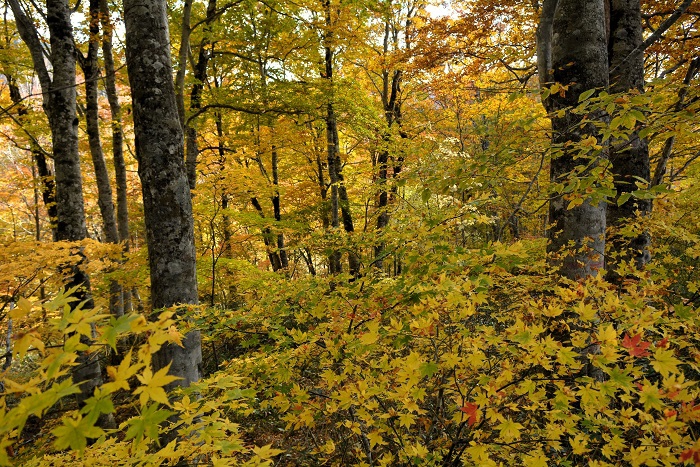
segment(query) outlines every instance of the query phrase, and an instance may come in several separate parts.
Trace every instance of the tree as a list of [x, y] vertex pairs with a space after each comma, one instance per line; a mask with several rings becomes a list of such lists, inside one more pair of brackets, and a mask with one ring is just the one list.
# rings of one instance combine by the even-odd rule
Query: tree
[[[608, 66], [605, 21], [605, 9], [603, 0], [551, 0], [543, 2], [543, 15], [540, 21], [538, 50], [546, 53], [538, 58], [540, 64], [539, 69], [545, 72], [544, 83], [551, 81], [565, 87], [559, 92], [552, 92], [544, 102], [546, 108], [552, 115], [552, 141], [555, 146], [550, 167], [550, 180], [555, 185], [564, 185], [575, 177], [589, 177], [601, 170], [601, 163], [607, 156], [600, 140], [595, 121], [604, 121], [606, 117], [600, 112], [592, 114], [587, 121], [584, 116], [572, 111], [571, 107], [577, 105], [581, 94], [590, 89], [603, 90], [608, 86]], [[564, 193], [555, 193], [549, 205], [549, 240], [548, 251], [552, 256], [552, 264], [559, 266], [562, 275], [569, 278], [576, 279], [594, 275], [604, 267], [606, 208], [604, 201], [588, 197], [579, 204], [573, 203], [569, 207]], [[593, 137], [594, 144], [589, 144], [587, 150], [576, 144]], [[575, 251], [567, 251], [570, 242], [574, 243]]]
[[[99, 0], [89, 0], [89, 30], [90, 34], [87, 56], [78, 51], [77, 56], [85, 77], [86, 123], [90, 152], [92, 158], [98, 193], [98, 204], [102, 218], [103, 230], [106, 242], [116, 244], [120, 242], [115, 212], [111, 184], [102, 146], [99, 123], [98, 87], [100, 74], [100, 68], [98, 62], [98, 52], [100, 44], [99, 30], [100, 24], [100, 11]], [[121, 316], [124, 312], [124, 306], [121, 285], [114, 281], [110, 282], [110, 313], [116, 316]]]
[[[44, 60], [44, 50], [35, 26], [17, 0], [11, 0], [10, 4], [20, 35], [30, 51], [35, 71], [39, 77], [43, 100], [42, 104], [50, 124], [55, 173], [56, 201], [56, 223], [55, 238], [59, 241], [77, 242], [86, 238], [86, 227], [78, 142], [78, 120], [76, 112], [76, 67], [73, 31], [68, 4], [62, 0], [47, 0], [46, 19], [50, 37], [50, 62], [53, 70], [50, 75]], [[101, 365], [98, 359], [99, 352], [82, 351], [72, 374], [73, 380], [80, 385], [80, 392], [77, 396], [79, 405], [84, 405], [102, 383]], [[75, 297], [78, 302], [86, 301], [86, 307], [92, 306], [89, 279], [80, 262], [71, 267], [67, 287], [75, 289]], [[98, 423], [105, 428], [115, 426], [111, 413], [101, 417]], [[89, 347], [90, 340], [81, 334], [81, 342]], [[79, 249], [75, 253], [82, 255]]]
[[[102, 51], [105, 73], [105, 90], [108, 99], [111, 117], [112, 141], [112, 152], [115, 171], [116, 196], [117, 200], [116, 207], [116, 217], [119, 240], [122, 244], [125, 252], [129, 252], [129, 224], [127, 190], [127, 174], [123, 148], [123, 128], [121, 110], [116, 85], [116, 74], [112, 44], [113, 26], [111, 19], [111, 14], [107, 0], [99, 0], [99, 15], [102, 31]], [[126, 288], [122, 288], [122, 302], [124, 311], [128, 313], [132, 309], [131, 291]]]
[[[608, 50], [610, 91], [616, 93], [634, 91], [641, 94], [644, 90], [644, 56], [642, 22], [640, 0], [612, 0], [609, 5], [610, 25]], [[635, 218], [638, 211], [642, 216], [651, 212], [651, 200], [632, 197], [620, 205], [616, 202], [620, 196], [638, 189], [637, 184], [643, 181], [651, 182], [648, 142], [635, 130], [629, 136], [629, 141], [615, 141], [610, 152], [610, 157], [617, 197], [607, 208], [607, 223], [609, 227], [624, 227], [630, 219]], [[611, 243], [614, 250], [610, 256], [608, 268], [614, 277], [614, 265], [620, 259], [628, 258], [633, 260], [637, 268], [643, 267], [650, 259], [648, 248], [650, 243], [649, 235], [643, 232], [630, 239], [614, 239]], [[616, 254], [623, 256], [615, 259]]]
[[[339, 19], [334, 17], [334, 8], [329, 0], [323, 0], [323, 6], [324, 26], [322, 34], [322, 42], [324, 53], [324, 67], [322, 73], [322, 78], [327, 81], [328, 91], [328, 100], [325, 114], [327, 159], [331, 196], [330, 208], [331, 213], [330, 218], [332, 228], [339, 228], [341, 218], [346, 233], [351, 234], [355, 231], [346, 185], [343, 177], [337, 119], [334, 100], [335, 99], [333, 74], [335, 65], [334, 34], [335, 23]], [[354, 277], [358, 277], [360, 273], [360, 259], [355, 251], [350, 251], [348, 260], [349, 272]], [[341, 251], [333, 251], [329, 258], [329, 273], [334, 274], [340, 273], [342, 269], [340, 260]]]
[[[193, 217], [189, 187], [184, 162], [184, 145], [183, 130], [179, 119], [172, 76], [166, 2], [162, 0], [135, 1], [128, 0], [123, 3], [126, 32], [126, 58], [132, 96], [137, 160], [141, 177], [151, 282], [151, 301], [154, 309], [198, 302], [196, 273]], [[199, 330], [189, 331], [182, 342], [182, 346], [171, 344], [165, 346], [154, 356], [153, 363], [157, 370], [169, 366], [169, 374], [183, 379], [168, 384], [169, 389], [179, 385], [186, 386], [200, 378], [201, 342]]]

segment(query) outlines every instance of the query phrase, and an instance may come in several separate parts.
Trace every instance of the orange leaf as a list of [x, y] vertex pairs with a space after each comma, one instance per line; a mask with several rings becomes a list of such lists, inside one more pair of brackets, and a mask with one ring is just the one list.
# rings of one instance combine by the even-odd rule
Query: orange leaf
[[641, 341], [642, 334], [641, 333], [631, 337], [627, 333], [622, 342], [622, 346], [628, 349], [630, 355], [637, 357], [645, 357], [651, 354], [646, 350], [650, 347], [651, 343]]
[[459, 409], [470, 417], [467, 420], [469, 427], [473, 426], [476, 422], [478, 413], [478, 405], [468, 402], [464, 406]]

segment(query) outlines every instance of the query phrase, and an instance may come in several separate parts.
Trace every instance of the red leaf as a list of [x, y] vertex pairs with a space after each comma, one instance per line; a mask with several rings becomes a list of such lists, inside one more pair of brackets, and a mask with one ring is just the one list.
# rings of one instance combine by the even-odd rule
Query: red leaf
[[469, 427], [473, 426], [476, 422], [478, 413], [478, 405], [468, 402], [464, 406], [459, 409], [469, 416], [468, 421], [467, 420]]
[[641, 333], [631, 337], [627, 333], [622, 342], [622, 346], [628, 349], [629, 355], [637, 357], [645, 357], [651, 354], [646, 350], [651, 346], [651, 342], [645, 342], [641, 341], [642, 334]]
[[692, 449], [688, 449], [684, 451], [683, 451], [680, 456], [680, 461], [683, 462], [684, 462], [692, 458], [695, 451]]

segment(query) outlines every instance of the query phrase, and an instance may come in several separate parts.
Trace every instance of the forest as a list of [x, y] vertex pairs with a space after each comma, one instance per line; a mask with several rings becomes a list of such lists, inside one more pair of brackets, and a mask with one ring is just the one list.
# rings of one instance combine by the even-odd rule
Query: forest
[[164, 0], [5, 0], [0, 48], [0, 465], [35, 466], [129, 465], [294, 466], [700, 466], [700, 2], [691, 0]]

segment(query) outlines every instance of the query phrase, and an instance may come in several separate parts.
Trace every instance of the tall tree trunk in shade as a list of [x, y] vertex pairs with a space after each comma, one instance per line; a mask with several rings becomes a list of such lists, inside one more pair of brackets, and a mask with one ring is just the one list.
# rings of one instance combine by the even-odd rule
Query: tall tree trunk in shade
[[[610, 89], [612, 93], [635, 91], [640, 93], [644, 91], [644, 64], [643, 33], [640, 0], [610, 0], [610, 31], [608, 49], [610, 72]], [[638, 179], [650, 181], [650, 165], [648, 144], [635, 130], [631, 133], [628, 141], [615, 141], [613, 147], [620, 146], [619, 150], [611, 149], [610, 155], [617, 196], [636, 190]], [[608, 263], [609, 275], [615, 277], [614, 269], [620, 260], [632, 260], [637, 268], [643, 267], [650, 259], [649, 251], [650, 237], [645, 231], [633, 238], [614, 238]], [[651, 211], [651, 200], [631, 198], [618, 207], [615, 199], [607, 208], [607, 226], [621, 228], [638, 215], [644, 216]]]
[[[117, 225], [119, 240], [122, 244], [125, 252], [129, 252], [129, 226], [127, 188], [127, 173], [123, 150], [123, 135], [121, 109], [116, 86], [116, 74], [112, 44], [113, 26], [107, 0], [99, 0], [100, 18], [102, 29], [102, 48], [105, 73], [105, 87], [111, 115], [112, 143], [112, 152], [114, 164], [117, 201], [116, 205], [117, 215]], [[125, 312], [131, 311], [132, 307], [131, 291], [125, 286], [122, 291], [123, 303], [123, 308]]]
[[[281, 222], [281, 198], [279, 188], [279, 155], [276, 147], [273, 144], [271, 157], [272, 163], [271, 167], [273, 187], [274, 191], [271, 199], [273, 207], [273, 213], [275, 220], [277, 223]], [[277, 232], [277, 248], [280, 261], [280, 265], [282, 269], [286, 269], [288, 266], [288, 257], [285, 244], [284, 235], [282, 232]]]
[[[92, 159], [98, 192], [98, 205], [101, 214], [106, 242], [119, 244], [119, 237], [112, 194], [111, 182], [102, 148], [99, 124], [98, 83], [100, 72], [98, 61], [99, 39], [99, 17], [100, 13], [99, 0], [90, 0], [89, 4], [90, 18], [89, 29], [90, 35], [87, 56], [79, 56], [85, 78], [86, 118], [86, 124], [90, 151]], [[110, 313], [117, 317], [121, 316], [125, 313], [122, 298], [122, 287], [115, 281], [110, 281]]]
[[[328, 170], [331, 187], [330, 214], [331, 227], [338, 229], [342, 220], [344, 231], [349, 234], [354, 233], [354, 227], [347, 190], [342, 172], [342, 163], [340, 155], [340, 147], [336, 112], [334, 106], [334, 84], [333, 80], [334, 70], [334, 59], [335, 53], [332, 46], [333, 38], [333, 23], [330, 0], [324, 0], [326, 30], [324, 34], [324, 62], [325, 68], [322, 76], [328, 83], [329, 100], [326, 106], [326, 137]], [[354, 277], [358, 277], [360, 273], [360, 261], [357, 252], [351, 248], [348, 257], [349, 272]], [[329, 273], [334, 274], [342, 272], [341, 259], [341, 251], [333, 251], [329, 257]]]
[[[569, 87], [565, 93], [553, 93], [545, 102], [548, 111], [553, 112], [577, 105], [580, 94], [589, 89], [605, 89], [608, 84], [608, 65], [604, 0], [558, 0], [552, 19], [551, 47], [542, 47], [542, 50], [551, 50], [551, 64], [553, 81]], [[604, 268], [604, 259], [606, 216], [605, 202], [593, 203], [588, 198], [579, 206], [567, 210], [568, 204], [562, 194], [554, 194], [549, 207], [549, 240], [548, 249], [551, 264], [559, 267], [562, 275], [573, 280], [593, 275]], [[551, 160], [550, 175], [551, 183], [562, 183], [579, 165], [588, 164], [589, 168], [583, 173], [584, 177], [606, 157], [605, 150], [588, 154], [589, 159], [574, 159], [580, 154], [569, 146], [591, 136], [600, 139], [597, 129], [592, 123], [581, 125], [582, 116], [565, 109], [563, 116], [553, 114], [552, 121], [553, 143], [558, 150]], [[602, 120], [607, 118], [601, 114], [593, 114], [588, 118]], [[574, 243], [574, 250], [567, 249], [570, 242]]]
[[551, 49], [552, 45], [553, 25], [554, 15], [558, 0], [543, 0], [540, 14], [540, 18], [536, 32], [537, 42], [537, 63], [538, 75], [540, 87], [551, 84], [552, 78], [552, 53]]
[[[389, 206], [395, 200], [398, 193], [396, 186], [390, 186], [389, 182], [391, 178], [396, 179], [402, 170], [404, 162], [404, 156], [400, 153], [395, 155], [391, 154], [388, 147], [391, 140], [392, 127], [396, 126], [400, 139], [407, 139], [408, 135], [402, 127], [402, 86], [404, 75], [403, 68], [396, 66], [386, 66], [381, 73], [381, 88], [379, 92], [385, 117], [386, 125], [382, 139], [383, 147], [378, 148], [376, 160], [378, 193], [376, 206], [378, 215], [376, 225], [380, 238], [375, 246], [375, 258], [373, 263], [376, 268], [384, 269], [384, 260], [387, 255], [385, 251], [385, 241], [381, 239], [382, 233], [388, 226], [390, 221]], [[419, 4], [415, 3], [407, 9], [405, 17], [398, 21], [392, 17], [393, 13], [392, 0], [384, 0], [383, 5], [384, 9], [384, 28], [382, 54], [386, 59], [392, 52], [399, 52], [406, 53], [412, 49], [411, 37], [414, 32], [414, 18]], [[404, 43], [402, 48], [400, 39], [402, 31]]]
[[[44, 58], [44, 49], [35, 26], [17, 0], [9, 0], [20, 36], [30, 50], [34, 69], [41, 85], [44, 110], [48, 117], [51, 133], [55, 172], [55, 186], [56, 216], [55, 239], [59, 241], [80, 241], [86, 237], [86, 228], [78, 143], [78, 121], [76, 113], [76, 64], [70, 10], [65, 0], [46, 0], [46, 19], [49, 32], [50, 60], [53, 74], [49, 74]], [[77, 363], [72, 372], [72, 380], [80, 386], [80, 392], [76, 396], [80, 406], [84, 405], [86, 400], [94, 395], [94, 390], [102, 384], [101, 369], [97, 352], [84, 351], [78, 355]], [[67, 286], [76, 288], [75, 297], [87, 307], [92, 307], [89, 279], [79, 262], [70, 268]], [[114, 427], [114, 420], [111, 414], [101, 416], [97, 423], [104, 428]], [[91, 340], [89, 336], [81, 336], [81, 341], [89, 346]], [[46, 172], [46, 167], [41, 168], [41, 161], [37, 160], [40, 172]]]
[[[194, 230], [189, 186], [185, 170], [183, 129], [179, 119], [173, 82], [166, 0], [125, 0], [124, 9], [127, 66], [132, 95], [136, 154], [139, 165], [138, 171], [141, 177], [151, 281], [151, 301], [154, 309], [198, 302], [195, 259]], [[167, 390], [179, 386], [187, 386], [200, 378], [201, 354], [201, 340], [199, 331], [191, 331], [184, 338], [182, 347], [174, 344], [164, 346], [153, 358], [154, 368], [159, 369], [171, 364], [169, 374], [182, 378], [168, 385]]]

